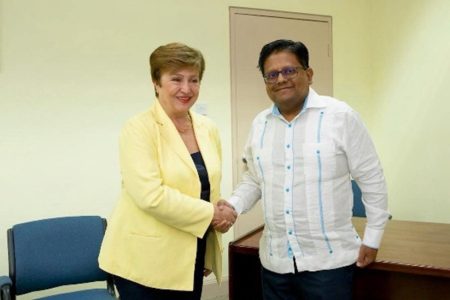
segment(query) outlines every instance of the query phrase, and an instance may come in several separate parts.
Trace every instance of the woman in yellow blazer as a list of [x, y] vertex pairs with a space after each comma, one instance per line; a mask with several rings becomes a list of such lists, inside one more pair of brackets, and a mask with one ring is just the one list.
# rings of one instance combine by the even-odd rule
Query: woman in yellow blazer
[[157, 99], [148, 111], [131, 118], [124, 127], [120, 136], [120, 159], [122, 186], [120, 199], [108, 223], [99, 258], [100, 267], [114, 276], [121, 299], [200, 299], [204, 275], [214, 272], [218, 282], [221, 282], [222, 260], [221, 232], [228, 230], [236, 218], [235, 212], [225, 206], [216, 206], [220, 196], [221, 164], [221, 149], [218, 130], [208, 118], [189, 111], [197, 99], [205, 65], [202, 53], [178, 42], [158, 47], [150, 56], [151, 73]]

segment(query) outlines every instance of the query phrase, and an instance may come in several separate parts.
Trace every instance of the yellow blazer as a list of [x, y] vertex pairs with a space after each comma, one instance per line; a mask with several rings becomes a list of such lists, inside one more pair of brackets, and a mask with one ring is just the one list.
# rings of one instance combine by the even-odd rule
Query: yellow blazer
[[[208, 229], [213, 216], [213, 203], [218, 202], [220, 195], [221, 167], [221, 146], [217, 128], [208, 118], [191, 112], [196, 138], [208, 172], [211, 190], [209, 203], [200, 199], [201, 185], [196, 168], [188, 151], [175, 127], [157, 100], [147, 112], [137, 115], [128, 121], [121, 132], [120, 141], [120, 161], [122, 180], [122, 186], [120, 199], [109, 220], [99, 257], [100, 268], [108, 272], [152, 288], [179, 290], [192, 290], [197, 243], [197, 238], [202, 237]], [[220, 284], [222, 269], [222, 251], [221, 234], [211, 229], [207, 238], [205, 268], [212, 269]]]

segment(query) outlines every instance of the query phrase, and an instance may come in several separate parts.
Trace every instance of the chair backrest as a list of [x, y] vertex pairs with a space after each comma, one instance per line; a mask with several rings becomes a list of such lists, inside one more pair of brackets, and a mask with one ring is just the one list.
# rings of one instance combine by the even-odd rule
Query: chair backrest
[[353, 201], [353, 216], [358, 217], [366, 217], [365, 209], [364, 205], [362, 201], [362, 194], [360, 189], [356, 182], [353, 179], [352, 181]]
[[19, 295], [34, 291], [41, 290], [63, 285], [107, 280], [108, 275], [98, 267], [98, 256], [106, 225], [106, 220], [97, 216], [79, 216], [75, 217], [67, 217], [39, 220], [16, 225], [8, 230], [9, 271], [15, 293]]

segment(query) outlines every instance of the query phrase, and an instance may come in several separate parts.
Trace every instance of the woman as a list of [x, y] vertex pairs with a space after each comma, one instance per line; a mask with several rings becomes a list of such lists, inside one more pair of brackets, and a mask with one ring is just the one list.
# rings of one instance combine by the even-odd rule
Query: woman
[[114, 275], [117, 288], [122, 299], [200, 299], [204, 275], [214, 272], [219, 283], [221, 279], [222, 248], [220, 231], [225, 232], [235, 220], [236, 214], [227, 207], [219, 207], [215, 204], [220, 200], [221, 150], [218, 130], [209, 119], [189, 111], [199, 96], [199, 89], [205, 65], [203, 57], [199, 51], [179, 43], [172, 43], [157, 48], [150, 56], [151, 75], [157, 99], [148, 111], [131, 118], [123, 128], [120, 138], [120, 160], [122, 180], [122, 188], [120, 200], [109, 221], [99, 256], [99, 264], [102, 269]]

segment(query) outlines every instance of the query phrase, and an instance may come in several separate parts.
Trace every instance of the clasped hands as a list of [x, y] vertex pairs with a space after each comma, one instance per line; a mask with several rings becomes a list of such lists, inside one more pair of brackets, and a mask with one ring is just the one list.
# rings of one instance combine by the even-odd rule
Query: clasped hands
[[237, 214], [233, 207], [227, 202], [224, 200], [219, 200], [217, 204], [214, 205], [214, 215], [211, 224], [215, 230], [219, 231], [219, 232], [223, 233], [227, 232], [230, 228], [235, 222], [237, 217]]

